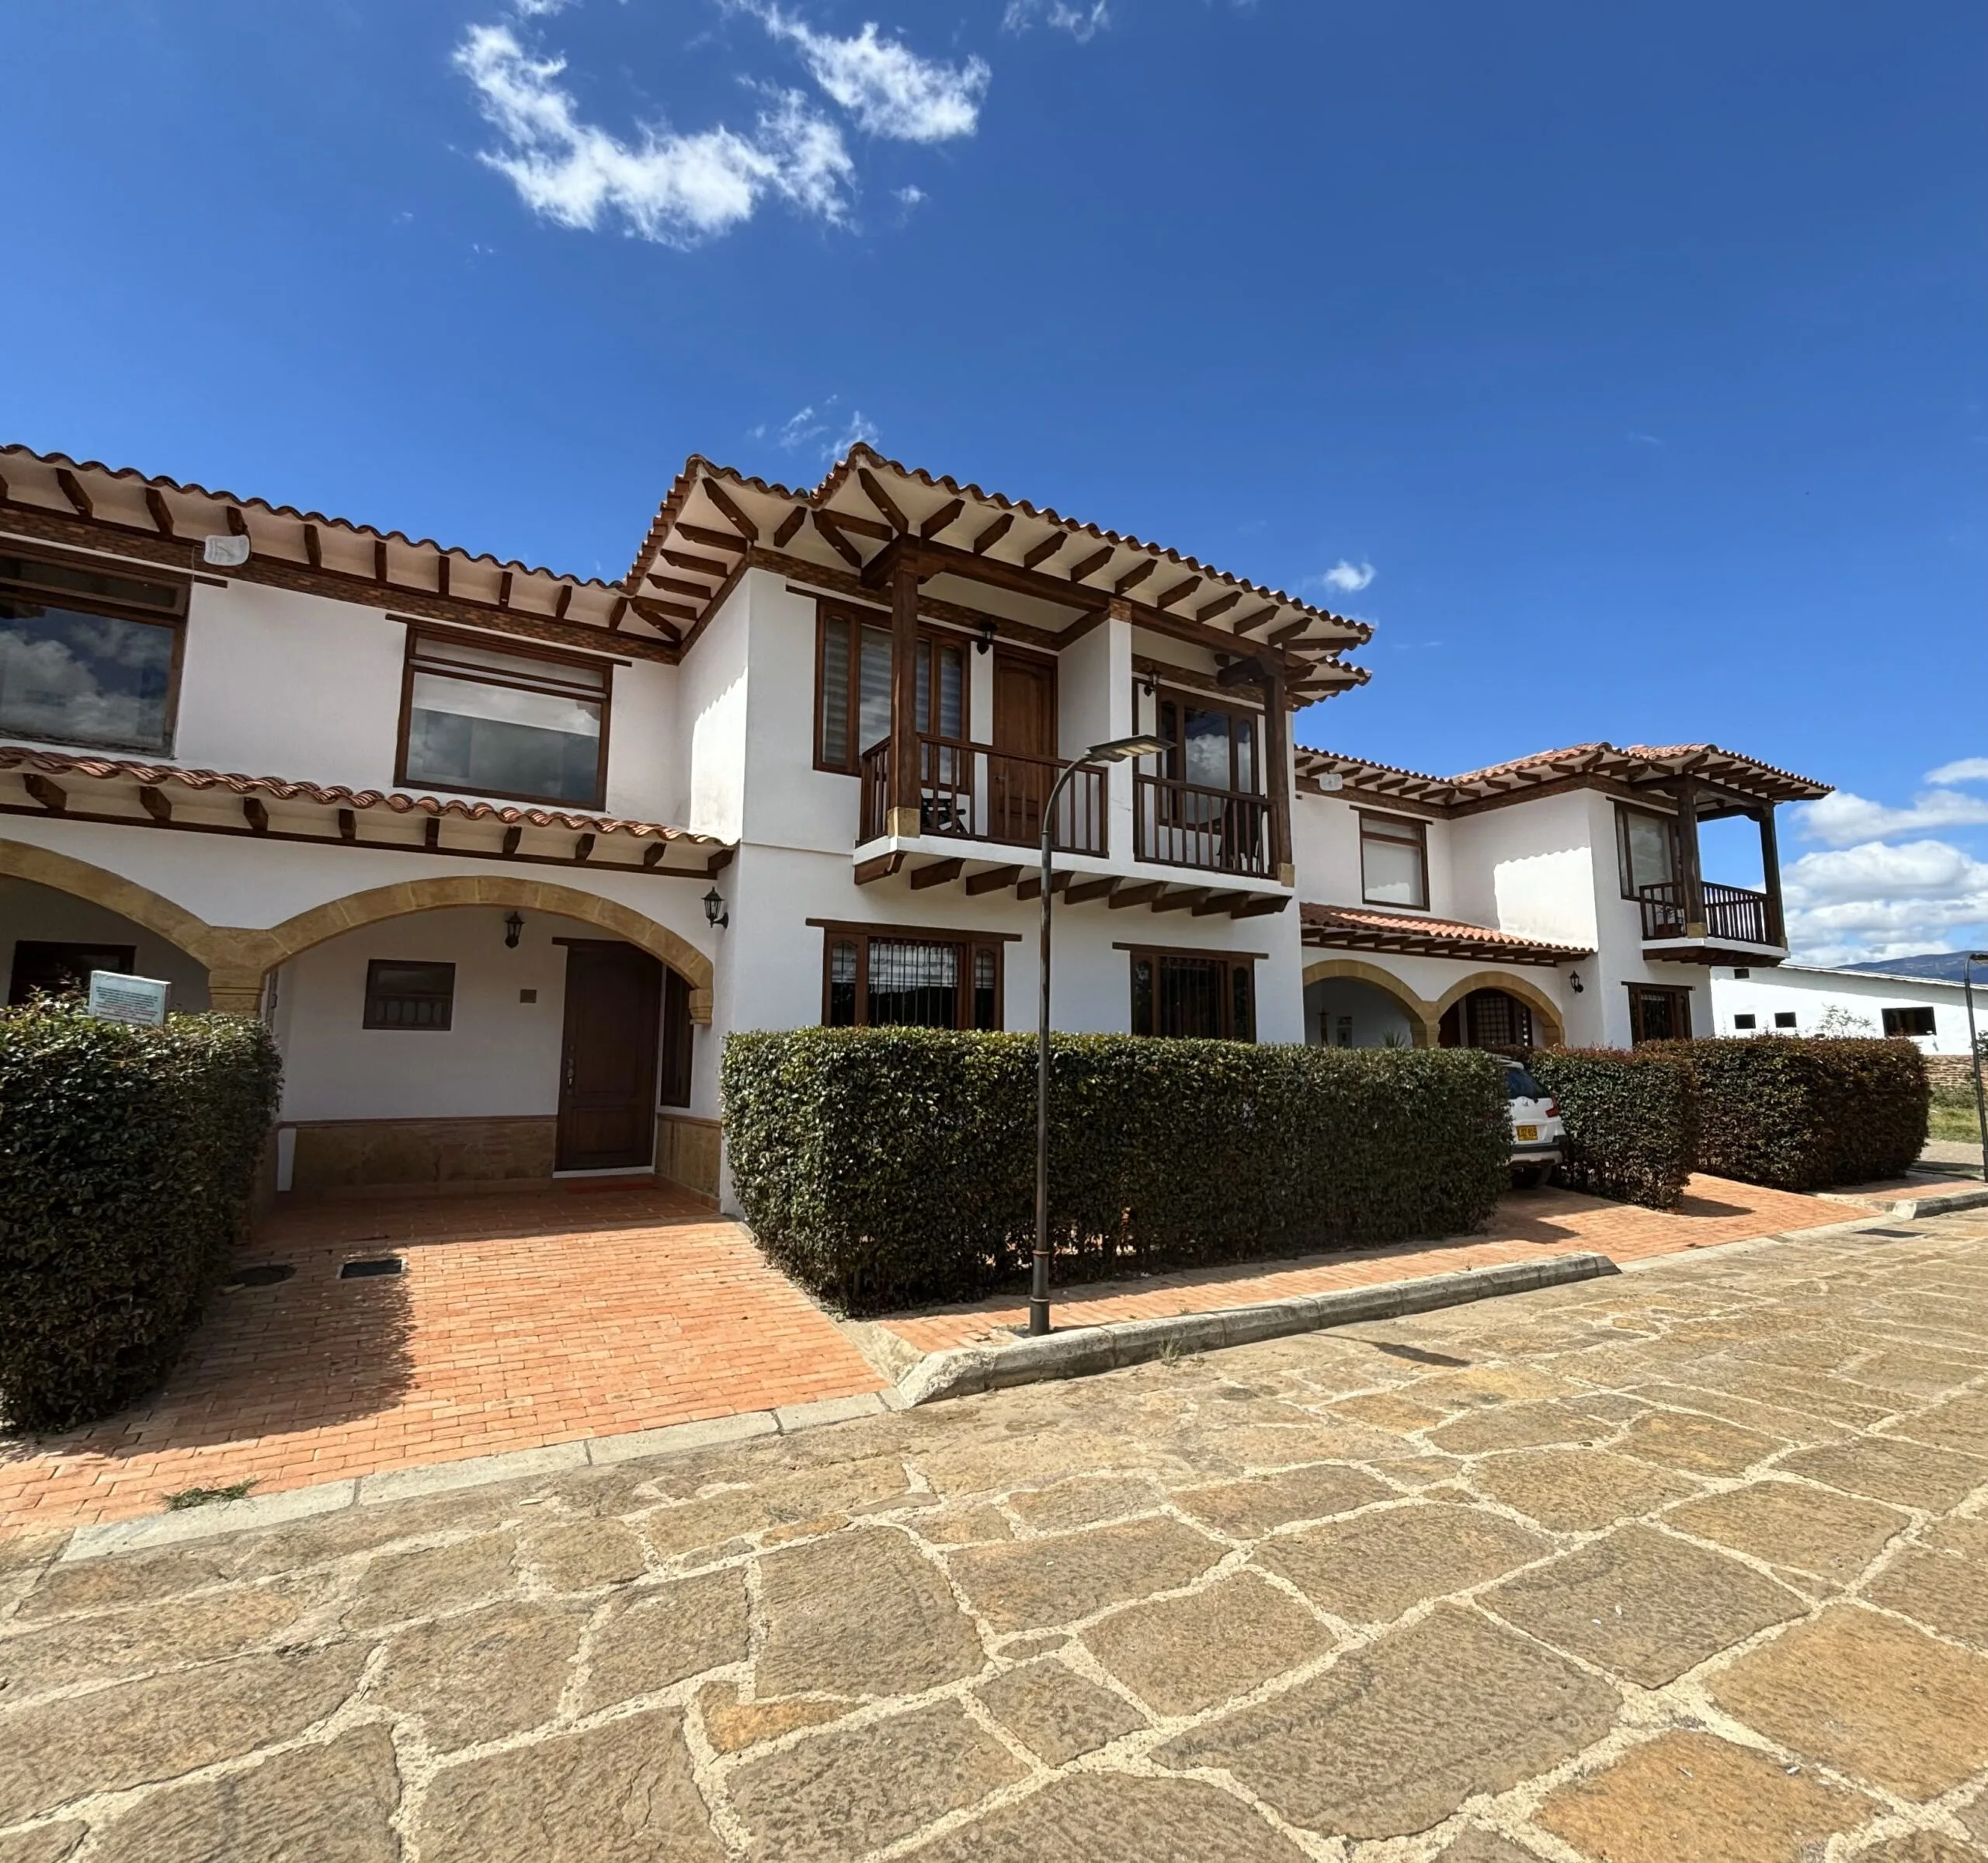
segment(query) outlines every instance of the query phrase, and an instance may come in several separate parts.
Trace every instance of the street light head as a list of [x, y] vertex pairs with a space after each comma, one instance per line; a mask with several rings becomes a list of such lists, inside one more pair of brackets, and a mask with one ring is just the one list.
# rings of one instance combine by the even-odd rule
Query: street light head
[[1090, 746], [1085, 753], [1086, 762], [1113, 763], [1143, 756], [1162, 754], [1168, 747], [1165, 741], [1150, 733], [1109, 741]]

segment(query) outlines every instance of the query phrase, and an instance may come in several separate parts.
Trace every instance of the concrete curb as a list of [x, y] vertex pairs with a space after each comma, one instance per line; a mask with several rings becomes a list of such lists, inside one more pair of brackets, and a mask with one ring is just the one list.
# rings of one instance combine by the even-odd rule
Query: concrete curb
[[374, 1505], [508, 1481], [528, 1479], [685, 1452], [758, 1437], [791, 1433], [884, 1413], [902, 1406], [896, 1392], [888, 1390], [641, 1431], [396, 1470], [189, 1509], [75, 1528], [57, 1559], [60, 1563], [185, 1543], [231, 1533], [267, 1528], [358, 1506]]
[[1889, 1218], [1904, 1220], [1956, 1212], [1988, 1205], [1988, 1186], [1976, 1190], [1949, 1191], [1917, 1197], [1895, 1199], [1860, 1197], [1844, 1193], [1816, 1193], [1822, 1199], [1881, 1212]]
[[1036, 1382], [1086, 1375], [1147, 1361], [1173, 1353], [1195, 1353], [1347, 1324], [1388, 1319], [1597, 1277], [1619, 1271], [1606, 1255], [1584, 1253], [1267, 1302], [1208, 1312], [1079, 1328], [1003, 1346], [971, 1347], [929, 1354], [899, 1379], [897, 1395], [907, 1407]]

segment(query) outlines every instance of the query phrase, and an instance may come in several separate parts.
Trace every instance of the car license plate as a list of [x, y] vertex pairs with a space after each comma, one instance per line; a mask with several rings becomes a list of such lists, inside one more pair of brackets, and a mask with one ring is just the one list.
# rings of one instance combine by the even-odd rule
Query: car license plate
[[1538, 1128], [1535, 1125], [1519, 1125], [1515, 1129], [1517, 1139], [1521, 1142], [1536, 1142], [1538, 1136]]

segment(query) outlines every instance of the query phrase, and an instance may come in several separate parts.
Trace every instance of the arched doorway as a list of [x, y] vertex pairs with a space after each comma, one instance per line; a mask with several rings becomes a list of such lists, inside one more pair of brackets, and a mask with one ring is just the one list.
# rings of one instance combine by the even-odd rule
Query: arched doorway
[[1445, 1048], [1466, 1047], [1507, 1054], [1521, 1055], [1536, 1046], [1534, 1015], [1529, 1005], [1505, 990], [1486, 987], [1472, 991], [1447, 1009], [1439, 1023], [1439, 1044]]
[[205, 963], [151, 926], [90, 898], [32, 880], [0, 874], [0, 985], [10, 1006], [24, 1003], [36, 993], [85, 988], [90, 970], [102, 969], [162, 979], [172, 985], [172, 1003], [175, 1009], [199, 1011], [210, 1007], [208, 973]]
[[1334, 958], [1315, 961], [1303, 971], [1305, 1038], [1309, 1044], [1342, 1047], [1425, 1046], [1431, 1044], [1436, 1022], [1433, 1008], [1392, 974], [1362, 959]]

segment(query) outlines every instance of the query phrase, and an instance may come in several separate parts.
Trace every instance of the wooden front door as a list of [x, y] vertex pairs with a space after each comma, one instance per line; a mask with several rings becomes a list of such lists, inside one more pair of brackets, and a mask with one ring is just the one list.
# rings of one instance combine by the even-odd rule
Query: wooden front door
[[555, 1168], [562, 1170], [645, 1168], [652, 1162], [655, 1138], [657, 1067], [662, 972], [659, 961], [637, 947], [612, 941], [568, 940], [567, 957], [561, 1088]]
[[996, 753], [989, 757], [989, 836], [996, 840], [1032, 843], [1041, 835], [1041, 810], [1056, 773], [1046, 764], [1057, 756], [1055, 666], [1048, 659], [996, 652], [994, 660], [992, 742]]

